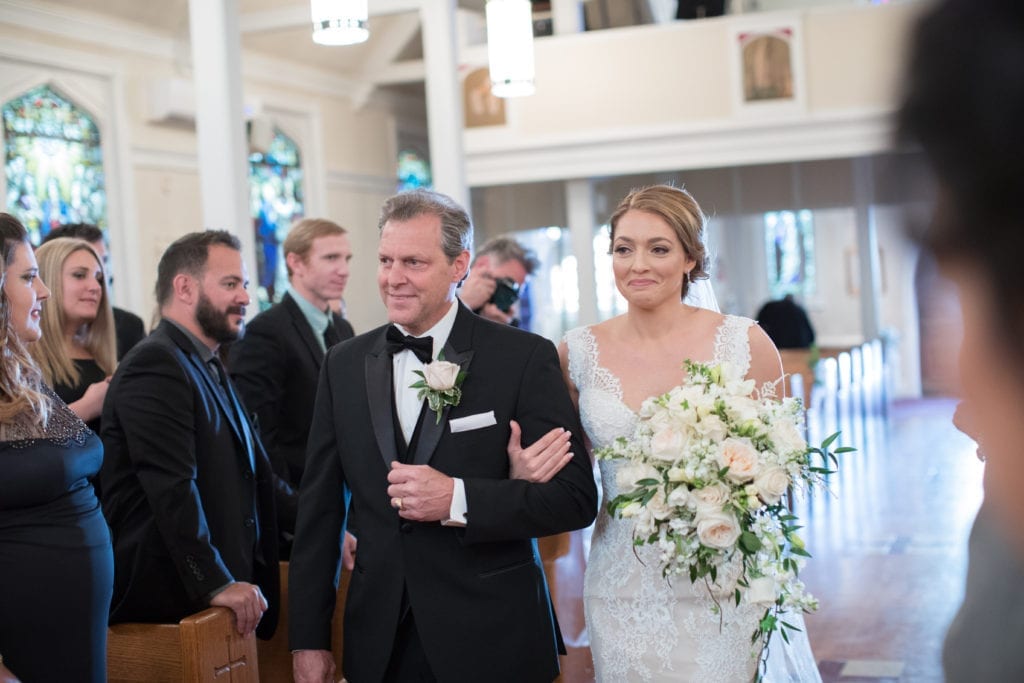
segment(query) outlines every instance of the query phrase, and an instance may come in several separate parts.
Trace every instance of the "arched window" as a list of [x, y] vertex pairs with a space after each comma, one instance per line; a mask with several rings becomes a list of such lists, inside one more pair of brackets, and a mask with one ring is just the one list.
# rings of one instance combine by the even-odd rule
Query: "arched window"
[[69, 99], [48, 85], [41, 85], [5, 103], [3, 108], [6, 190], [6, 210], [19, 218], [29, 231], [33, 243], [37, 243], [53, 228], [62, 224], [79, 222], [92, 223], [106, 231], [106, 198], [99, 130], [91, 118]]
[[257, 283], [257, 300], [261, 311], [281, 299], [288, 285], [287, 273], [281, 246], [293, 222], [304, 216], [301, 158], [297, 144], [278, 129], [274, 128], [274, 135], [264, 151], [252, 151], [249, 156], [250, 206], [255, 228], [258, 276]]

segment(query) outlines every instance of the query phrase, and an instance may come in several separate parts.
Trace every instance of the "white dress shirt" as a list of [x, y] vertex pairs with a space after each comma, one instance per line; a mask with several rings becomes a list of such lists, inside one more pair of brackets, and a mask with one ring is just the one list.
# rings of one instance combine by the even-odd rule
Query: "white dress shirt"
[[[393, 376], [396, 411], [406, 444], [410, 444], [425, 399], [417, 399], [418, 390], [409, 387], [421, 378], [414, 372], [418, 370], [422, 372], [424, 365], [411, 350], [405, 349], [393, 355]], [[436, 359], [446, 343], [455, 321], [459, 306], [458, 300], [452, 302], [448, 312], [431, 328], [422, 334], [411, 336], [419, 337], [432, 336], [432, 358]], [[467, 508], [463, 480], [454, 477], [454, 491], [448, 520], [441, 521], [443, 525], [465, 525]], [[401, 325], [393, 323], [404, 334], [410, 334]], [[434, 419], [434, 415], [428, 415], [424, 419]]]

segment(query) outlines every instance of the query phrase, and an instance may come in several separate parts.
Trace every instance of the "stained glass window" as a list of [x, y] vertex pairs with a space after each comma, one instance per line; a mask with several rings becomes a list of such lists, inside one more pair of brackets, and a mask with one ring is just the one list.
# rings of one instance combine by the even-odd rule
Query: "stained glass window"
[[768, 283], [772, 299], [779, 299], [788, 294], [807, 296], [814, 293], [816, 288], [816, 270], [814, 256], [814, 237], [812, 212], [807, 209], [795, 212], [789, 211], [769, 212], [764, 214]]
[[432, 176], [429, 162], [414, 149], [404, 149], [398, 156], [398, 192], [424, 187], [424, 188], [432, 188]]
[[253, 151], [249, 156], [250, 178], [250, 207], [255, 229], [258, 273], [257, 286], [257, 302], [262, 311], [281, 299], [287, 287], [287, 273], [281, 246], [293, 222], [304, 216], [301, 158], [297, 144], [275, 127], [272, 140], [265, 151]]
[[53, 228], [63, 224], [79, 222], [92, 223], [106, 231], [106, 198], [99, 130], [91, 118], [66, 97], [50, 86], [41, 85], [5, 103], [3, 108], [6, 188], [6, 210], [19, 218], [28, 230], [33, 243], [37, 243]]

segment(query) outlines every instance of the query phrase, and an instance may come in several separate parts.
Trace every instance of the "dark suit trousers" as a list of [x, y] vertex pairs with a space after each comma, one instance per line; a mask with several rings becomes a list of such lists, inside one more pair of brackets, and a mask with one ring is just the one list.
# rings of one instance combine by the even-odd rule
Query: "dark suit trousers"
[[383, 678], [383, 683], [436, 683], [437, 680], [431, 668], [422, 646], [412, 610], [405, 608], [405, 614], [398, 626], [388, 667]]

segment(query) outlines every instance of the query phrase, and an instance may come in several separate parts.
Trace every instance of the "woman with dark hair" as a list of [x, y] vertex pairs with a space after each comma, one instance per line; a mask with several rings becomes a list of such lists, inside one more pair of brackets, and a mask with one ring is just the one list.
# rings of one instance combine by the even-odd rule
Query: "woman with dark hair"
[[921, 144], [937, 178], [938, 199], [933, 219], [922, 240], [958, 288], [964, 328], [960, 357], [962, 403], [955, 422], [979, 442], [979, 453], [985, 457], [984, 499], [969, 540], [969, 564], [964, 601], [947, 634], [943, 655], [944, 675], [949, 682], [1024, 681], [1024, 533], [1020, 532], [1024, 511], [1024, 459], [1020, 455], [1024, 437], [1024, 353], [1024, 280], [1021, 276], [1021, 256], [1024, 252], [1024, 101], [1024, 4], [1017, 0], [940, 0], [924, 14], [914, 33], [904, 101], [898, 118], [903, 138]]
[[38, 276], [38, 267], [24, 227], [11, 215], [0, 212], [3, 276], [0, 294], [0, 560], [0, 679], [18, 677], [27, 683], [38, 681], [72, 681], [97, 682], [106, 680], [106, 629], [113, 582], [113, 565], [110, 535], [91, 482], [101, 466], [103, 450], [100, 440], [47, 386], [24, 346], [40, 339], [41, 309], [50, 292]]

